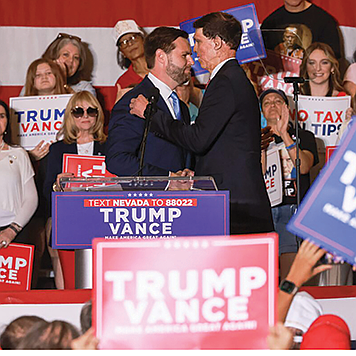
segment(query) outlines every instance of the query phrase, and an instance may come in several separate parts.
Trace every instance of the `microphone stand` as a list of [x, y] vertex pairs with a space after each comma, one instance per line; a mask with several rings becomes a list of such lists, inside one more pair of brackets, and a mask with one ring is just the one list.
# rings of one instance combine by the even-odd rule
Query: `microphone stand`
[[[295, 126], [296, 148], [296, 158], [295, 162], [296, 170], [296, 181], [297, 199], [296, 203], [297, 207], [294, 213], [296, 213], [299, 208], [300, 202], [300, 162], [299, 139], [299, 131], [298, 114], [299, 110], [298, 103], [298, 96], [300, 92], [299, 84], [304, 83], [305, 79], [301, 77], [285, 77], [284, 79], [285, 83], [289, 83], [293, 84], [293, 100], [295, 105], [295, 109], [294, 120]], [[300, 241], [296, 235], [298, 248], [300, 247]]]
[[159, 93], [158, 88], [153, 88], [157, 90], [152, 90], [152, 94], [150, 97], [149, 102], [144, 112], [145, 120], [145, 127], [143, 136], [140, 147], [141, 155], [140, 153], [140, 158], [139, 169], [137, 175], [141, 177], [143, 172], [144, 158], [147, 139], [151, 124], [152, 116], [157, 112], [157, 108], [156, 104], [158, 99]]

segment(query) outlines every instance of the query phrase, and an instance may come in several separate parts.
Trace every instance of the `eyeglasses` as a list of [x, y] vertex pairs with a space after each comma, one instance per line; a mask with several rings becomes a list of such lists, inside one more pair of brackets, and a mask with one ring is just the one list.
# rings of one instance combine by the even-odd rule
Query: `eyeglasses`
[[127, 46], [133, 42], [134, 42], [138, 39], [139, 35], [134, 35], [130, 36], [130, 38], [122, 40], [124, 41], [119, 42], [119, 47], [122, 49], [126, 48]]
[[98, 108], [89, 107], [86, 109], [78, 106], [71, 110], [71, 112], [74, 118], [79, 118], [83, 117], [85, 112], [86, 112], [89, 117], [97, 117], [98, 115]]
[[81, 38], [77, 36], [72, 35], [64, 33], [60, 33], [58, 34], [56, 39], [63, 38], [67, 38], [77, 40], [79, 42], [81, 42]]
[[280, 99], [276, 99], [275, 101], [264, 101], [262, 105], [263, 107], [267, 107], [272, 105], [273, 104], [277, 106], [279, 106], [283, 105], [284, 101]]

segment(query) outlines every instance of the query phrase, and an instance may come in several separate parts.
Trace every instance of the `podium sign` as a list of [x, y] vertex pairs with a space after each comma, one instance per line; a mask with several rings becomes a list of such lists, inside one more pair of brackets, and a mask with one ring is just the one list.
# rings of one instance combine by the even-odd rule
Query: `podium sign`
[[91, 248], [92, 238], [103, 238], [112, 240], [121, 239], [169, 239], [178, 236], [229, 235], [229, 191], [130, 191], [108, 192], [82, 192], [70, 192], [52, 193], [52, 244], [54, 248], [65, 249], [82, 249]]
[[267, 234], [226, 237], [220, 236], [180, 238], [172, 240], [160, 240], [150, 241], [138, 240], [109, 242], [101, 239], [94, 239], [94, 263], [93, 318], [97, 336], [100, 340], [100, 348], [105, 349], [267, 349], [267, 338], [270, 326], [274, 325], [276, 312], [275, 297], [277, 289], [277, 257], [278, 235], [274, 233]]

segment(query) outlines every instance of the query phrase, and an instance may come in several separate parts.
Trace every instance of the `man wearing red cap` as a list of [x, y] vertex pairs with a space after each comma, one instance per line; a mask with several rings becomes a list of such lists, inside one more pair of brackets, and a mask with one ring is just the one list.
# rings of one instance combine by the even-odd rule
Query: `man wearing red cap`
[[329, 314], [327, 315], [323, 315], [319, 317], [312, 323], [307, 332], [303, 335], [303, 340], [300, 347], [301, 350], [311, 350], [324, 349], [337, 350], [350, 350], [350, 331], [348, 326], [345, 321], [338, 316]]

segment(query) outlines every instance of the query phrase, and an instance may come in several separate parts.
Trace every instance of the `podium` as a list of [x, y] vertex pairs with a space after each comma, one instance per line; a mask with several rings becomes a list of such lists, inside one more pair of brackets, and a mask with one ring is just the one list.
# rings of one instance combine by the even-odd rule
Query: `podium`
[[65, 177], [60, 180], [61, 192], [52, 192], [52, 247], [56, 249], [75, 249], [75, 289], [92, 288], [92, 258], [91, 241], [95, 238], [100, 238], [114, 240], [141, 239], [169, 239], [184, 236], [229, 235], [229, 191], [218, 191], [214, 179], [210, 177], [158, 177], [79, 178]]

